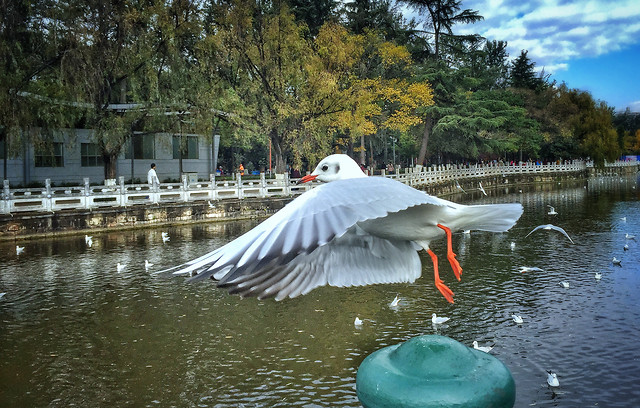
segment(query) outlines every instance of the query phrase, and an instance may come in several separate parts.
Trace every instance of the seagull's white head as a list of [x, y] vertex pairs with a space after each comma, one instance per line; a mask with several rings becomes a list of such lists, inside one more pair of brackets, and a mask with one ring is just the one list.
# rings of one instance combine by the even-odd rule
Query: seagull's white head
[[350, 157], [344, 154], [333, 154], [325, 158], [320, 162], [312, 173], [301, 178], [299, 182], [304, 183], [316, 179], [324, 182], [328, 182], [338, 180], [357, 178], [366, 177], [356, 162]]

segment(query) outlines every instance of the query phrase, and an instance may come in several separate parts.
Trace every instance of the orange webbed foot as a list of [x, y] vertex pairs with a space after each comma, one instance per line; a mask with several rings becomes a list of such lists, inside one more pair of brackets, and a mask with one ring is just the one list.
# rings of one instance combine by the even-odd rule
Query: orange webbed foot
[[462, 268], [457, 260], [455, 259], [456, 255], [452, 249], [452, 234], [450, 228], [447, 227], [441, 224], [437, 224], [437, 227], [441, 228], [445, 233], [447, 237], [447, 258], [451, 266], [452, 270], [458, 281], [460, 282], [462, 273]]

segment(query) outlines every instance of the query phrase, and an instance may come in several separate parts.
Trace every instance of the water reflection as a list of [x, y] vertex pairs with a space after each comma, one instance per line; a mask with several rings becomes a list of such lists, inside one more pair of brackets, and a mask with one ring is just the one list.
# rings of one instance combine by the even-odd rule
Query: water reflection
[[[209, 284], [185, 284], [182, 279], [161, 279], [144, 270], [145, 258], [158, 267], [180, 263], [221, 245], [255, 225], [253, 221], [168, 228], [172, 240], [163, 244], [160, 229], [94, 235], [92, 248], [86, 247], [83, 236], [24, 242], [25, 253], [15, 256], [15, 243], [0, 243], [0, 302], [0, 406], [95, 406], [99, 405], [248, 407], [295, 406], [359, 406], [354, 390], [357, 367], [370, 352], [424, 333], [439, 332], [471, 346], [472, 340], [496, 345], [492, 352], [510, 368], [517, 383], [517, 406], [634, 406], [640, 402], [637, 337], [640, 320], [640, 242], [624, 240], [624, 233], [640, 233], [640, 207], [635, 179], [609, 177], [562, 185], [532, 186], [485, 196], [473, 193], [455, 199], [478, 203], [521, 201], [526, 211], [516, 226], [506, 234], [481, 233], [455, 234], [454, 242], [464, 273], [462, 282], [456, 282], [445, 261], [441, 275], [456, 294], [456, 303], [450, 306], [434, 288], [429, 259], [421, 254], [425, 272], [415, 284], [379, 285], [361, 288], [320, 288], [303, 297], [281, 302], [242, 299], [228, 295]], [[524, 239], [534, 226], [548, 223], [562, 226], [576, 243], [572, 245], [560, 234], [540, 231]], [[557, 372], [561, 385], [555, 396], [546, 384], [546, 369]], [[445, 326], [432, 327], [431, 313], [451, 317]], [[444, 253], [444, 241], [433, 242], [435, 253]], [[510, 315], [521, 314], [525, 323], [516, 326]], [[521, 266], [535, 266], [543, 270], [520, 273]], [[356, 315], [365, 321], [360, 329], [352, 325]], [[388, 307], [396, 294], [402, 299], [396, 308]], [[611, 264], [613, 256], [623, 260], [622, 268]], [[116, 272], [117, 262], [128, 265], [121, 273]], [[558, 215], [548, 215], [548, 204], [556, 208]], [[603, 273], [600, 282], [594, 278], [595, 271]], [[569, 281], [570, 288], [561, 287], [560, 281]]]

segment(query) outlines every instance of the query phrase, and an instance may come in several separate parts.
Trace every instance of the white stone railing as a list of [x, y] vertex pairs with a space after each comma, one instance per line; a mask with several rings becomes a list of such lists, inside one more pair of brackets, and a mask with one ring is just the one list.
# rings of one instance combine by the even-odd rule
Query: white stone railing
[[[240, 199], [252, 197], [260, 198], [275, 197], [286, 197], [300, 194], [312, 188], [317, 183], [296, 184], [297, 180], [289, 180], [286, 174], [269, 180], [262, 173], [259, 179], [244, 179], [238, 174], [234, 180], [220, 181], [211, 176], [209, 181], [188, 183], [186, 175], [182, 177], [182, 183], [166, 183], [153, 187], [146, 184], [124, 184], [124, 177], [119, 177], [119, 184], [104, 186], [90, 186], [88, 177], [84, 179], [84, 185], [69, 187], [51, 187], [49, 179], [43, 188], [11, 189], [7, 180], [5, 180], [0, 201], [0, 212], [5, 214], [28, 211], [37, 212], [50, 212], [68, 209], [93, 209], [107, 207], [128, 207], [136, 205], [148, 205], [164, 203], [215, 201], [230, 198]], [[399, 174], [380, 174], [413, 186], [426, 185], [462, 179], [528, 174], [561, 173], [582, 171], [594, 165], [590, 162], [573, 161], [562, 164], [543, 164], [499, 165], [495, 164], [475, 165], [443, 165], [424, 168], [419, 167], [403, 169]], [[638, 162], [616, 162], [607, 163], [606, 167], [638, 166]]]

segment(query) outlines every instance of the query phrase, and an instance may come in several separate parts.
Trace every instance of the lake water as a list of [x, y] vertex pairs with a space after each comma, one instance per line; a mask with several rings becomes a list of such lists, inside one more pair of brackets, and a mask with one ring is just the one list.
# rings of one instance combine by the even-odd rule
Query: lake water
[[[163, 244], [160, 230], [150, 229], [93, 235], [93, 247], [86, 247], [83, 236], [19, 242], [26, 250], [17, 257], [14, 242], [0, 243], [0, 309], [0, 406], [25, 407], [113, 406], [242, 407], [359, 407], [355, 389], [356, 368], [369, 353], [423, 334], [443, 334], [470, 346], [475, 339], [482, 345], [495, 344], [492, 354], [505, 363], [514, 377], [517, 390], [516, 407], [536, 406], [583, 407], [640, 407], [640, 240], [625, 240], [625, 233], [640, 234], [640, 205], [636, 178], [607, 177], [561, 185], [530, 186], [522, 190], [490, 191], [488, 198], [475, 193], [453, 198], [465, 203], [522, 202], [525, 214], [512, 230], [503, 234], [473, 232], [468, 236], [454, 233], [454, 249], [464, 270], [462, 282], [456, 282], [446, 261], [444, 240], [431, 243], [440, 260], [442, 278], [455, 293], [455, 305], [448, 304], [434, 287], [431, 262], [423, 252], [423, 276], [414, 283], [350, 288], [319, 288], [301, 297], [280, 302], [230, 296], [210, 283], [186, 284], [182, 278], [162, 278], [145, 271], [144, 260], [149, 259], [154, 270], [184, 262], [223, 244], [254, 226], [256, 222], [213, 223], [169, 228], [170, 241]], [[550, 223], [564, 227], [576, 245], [554, 231], [539, 231], [524, 239], [535, 226]], [[557, 372], [561, 386], [554, 392], [546, 385], [546, 369]], [[430, 318], [432, 313], [452, 318], [447, 326], [433, 329]], [[523, 315], [524, 325], [515, 325], [511, 319], [512, 313]], [[544, 271], [519, 273], [522, 266], [540, 267]], [[397, 294], [402, 298], [398, 309], [387, 306]], [[356, 315], [365, 321], [360, 329], [353, 326]], [[547, 215], [549, 204], [554, 206], [559, 215]], [[121, 273], [115, 271], [118, 261], [127, 265]], [[614, 256], [623, 261], [620, 267], [611, 263]], [[596, 272], [603, 273], [600, 282], [593, 277]], [[569, 289], [559, 284], [564, 279], [570, 283]]]

